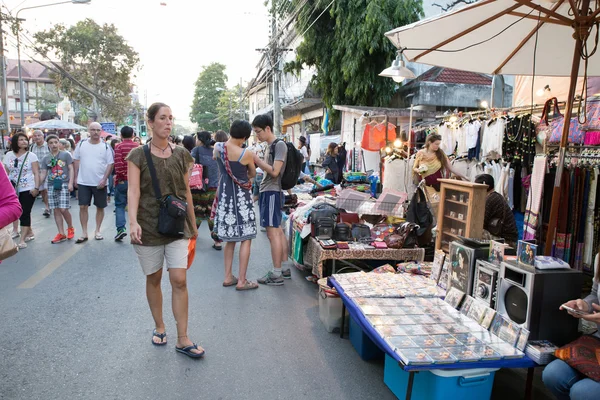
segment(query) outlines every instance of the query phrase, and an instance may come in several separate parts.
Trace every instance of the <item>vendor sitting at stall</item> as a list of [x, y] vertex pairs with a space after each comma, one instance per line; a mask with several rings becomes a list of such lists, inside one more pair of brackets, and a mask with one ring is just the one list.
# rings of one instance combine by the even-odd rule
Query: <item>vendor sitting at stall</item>
[[440, 148], [442, 137], [436, 134], [430, 134], [426, 140], [425, 147], [417, 152], [414, 164], [413, 169], [419, 180], [424, 179], [427, 186], [433, 187], [436, 191], [440, 191], [440, 184], [437, 180], [444, 177], [443, 174], [445, 169], [463, 180], [470, 180], [463, 175], [452, 169], [452, 167], [447, 156]]
[[[552, 361], [544, 370], [542, 378], [545, 385], [559, 400], [566, 399], [575, 400], [600, 399], [600, 383], [591, 379], [582, 373], [572, 367], [566, 362], [560, 359]], [[582, 315], [568, 311], [574, 318], [583, 319], [590, 322], [595, 323], [597, 328], [600, 329], [600, 296], [599, 291], [600, 271], [600, 267], [596, 264], [596, 271], [591, 294], [584, 299], [571, 300], [564, 305], [568, 307], [588, 314]], [[600, 332], [597, 330], [594, 336], [600, 340]]]
[[495, 184], [494, 178], [488, 174], [480, 174], [475, 179], [474, 183], [485, 184], [488, 186], [485, 208], [484, 225], [484, 230], [488, 232], [490, 237], [486, 239], [504, 238], [506, 243], [516, 248], [516, 243], [518, 239], [518, 231], [515, 218], [507, 202], [504, 197], [494, 190]]

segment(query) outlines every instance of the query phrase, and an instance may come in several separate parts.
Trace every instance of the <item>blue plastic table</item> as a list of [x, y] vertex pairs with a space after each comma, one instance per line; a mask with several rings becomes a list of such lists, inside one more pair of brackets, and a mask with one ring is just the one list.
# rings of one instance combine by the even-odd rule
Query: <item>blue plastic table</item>
[[488, 368], [527, 368], [528, 370], [526, 385], [526, 399], [531, 399], [534, 368], [540, 366], [525, 355], [523, 358], [501, 360], [483, 361], [463, 363], [420, 365], [405, 365], [398, 355], [380, 335], [371, 324], [367, 321], [365, 316], [355, 303], [346, 295], [344, 289], [333, 277], [328, 277], [329, 286], [335, 288], [343, 302], [341, 336], [343, 338], [345, 315], [346, 310], [367, 336], [384, 352], [397, 361], [403, 370], [409, 372], [409, 378], [406, 397], [407, 400], [411, 399], [414, 376], [416, 372], [434, 369], [442, 370], [459, 369]]

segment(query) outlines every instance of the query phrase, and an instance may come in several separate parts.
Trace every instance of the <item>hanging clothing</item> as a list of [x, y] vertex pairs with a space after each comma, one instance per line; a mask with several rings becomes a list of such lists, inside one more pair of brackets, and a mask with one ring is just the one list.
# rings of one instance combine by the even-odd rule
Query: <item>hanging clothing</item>
[[394, 190], [406, 193], [412, 193], [416, 190], [416, 186], [414, 180], [413, 166], [415, 161], [414, 158], [406, 159], [401, 159], [397, 158], [386, 162], [385, 167], [385, 172], [383, 180], [383, 189], [387, 189]]
[[525, 216], [524, 240], [531, 240], [536, 238], [539, 221], [538, 222], [540, 206], [542, 199], [544, 181], [544, 177], [546, 169], [546, 156], [542, 155], [535, 158], [531, 180], [531, 185], [527, 202], [527, 210]]
[[496, 118], [484, 124], [484, 130], [482, 135], [481, 156], [482, 159], [494, 159], [501, 158], [503, 153], [502, 144], [503, 142], [505, 125], [506, 121], [502, 118]]
[[368, 123], [365, 127], [361, 144], [364, 150], [375, 151], [380, 151], [384, 146], [385, 148], [387, 142], [393, 142], [396, 138], [396, 126], [391, 123], [388, 123], [387, 127], [387, 137], [386, 134], [386, 127], [385, 123], [376, 124]]
[[441, 125], [443, 126], [438, 127], [438, 132], [442, 139], [441, 143], [440, 148], [447, 156], [453, 154], [456, 146], [456, 140], [454, 136], [454, 131], [451, 127], [446, 124]]
[[590, 173], [590, 182], [588, 206], [586, 216], [584, 240], [585, 244], [584, 245], [583, 264], [582, 269], [588, 272], [593, 272], [594, 253], [599, 249], [593, 247], [594, 239], [594, 221], [595, 215], [594, 215], [597, 199], [596, 197], [598, 185], [598, 168], [594, 168]]

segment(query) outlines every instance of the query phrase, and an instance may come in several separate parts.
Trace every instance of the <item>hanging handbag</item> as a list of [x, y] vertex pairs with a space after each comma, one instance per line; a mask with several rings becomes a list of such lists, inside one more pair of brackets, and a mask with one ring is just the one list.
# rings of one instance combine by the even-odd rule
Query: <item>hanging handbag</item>
[[[29, 153], [30, 152], [27, 152], [24, 159], [19, 171], [18, 177], [16, 182], [12, 182], [14, 187], [17, 194], [18, 196], [19, 192], [19, 189], [20, 179], [22, 175], [23, 168], [27, 160]], [[18, 158], [16, 158], [14, 159], [18, 160]], [[15, 156], [16, 157], [16, 153]]]
[[239, 181], [234, 175], [232, 172], [229, 162], [227, 147], [224, 143], [222, 146], [223, 147], [224, 157], [223, 157], [226, 170], [228, 174], [231, 178], [235, 184], [247, 190], [251, 190], [252, 186], [252, 184], [250, 181], [244, 182]]
[[159, 209], [158, 224], [158, 232], [162, 235], [175, 238], [182, 238], [184, 235], [184, 231], [187, 214], [187, 203], [173, 195], [168, 195], [163, 199], [158, 182], [154, 165], [151, 157], [149, 145], [145, 144], [144, 150], [156, 198], [160, 205]]
[[0, 261], [4, 260], [14, 255], [18, 252], [18, 247], [13, 240], [10, 233], [6, 227], [0, 229]]
[[[560, 112], [558, 105], [558, 101], [556, 97], [554, 97], [546, 101], [542, 115], [542, 119], [537, 129], [538, 143], [543, 144], [545, 140], [549, 143], [559, 143], [561, 139], [564, 117]], [[548, 110], [552, 107], [554, 118], [549, 122], [548, 114]]]

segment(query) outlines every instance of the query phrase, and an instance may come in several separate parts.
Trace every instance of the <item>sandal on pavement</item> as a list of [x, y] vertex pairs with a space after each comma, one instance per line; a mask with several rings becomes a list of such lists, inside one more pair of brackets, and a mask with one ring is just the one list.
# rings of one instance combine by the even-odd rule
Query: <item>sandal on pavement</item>
[[175, 346], [175, 350], [192, 358], [200, 358], [204, 356], [205, 355], [205, 351], [203, 350], [199, 353], [195, 353], [191, 351], [195, 349], [199, 350], [197, 345], [196, 344], [192, 344], [192, 345], [182, 348]]
[[167, 343], [166, 338], [167, 336], [166, 331], [162, 333], [158, 333], [155, 328], [153, 331], [152, 340], [155, 337], [156, 337], [160, 339], [160, 343], [158, 343], [153, 340], [152, 341], [152, 344], [158, 346], [166, 345]]
[[222, 250], [222, 246], [219, 244], [220, 245], [214, 244], [213, 244], [212, 248], [218, 251], [221, 251]]
[[223, 287], [229, 287], [237, 285], [238, 281], [238, 278], [234, 276], [232, 281], [230, 282], [223, 282]]
[[95, 235], [95, 240], [102, 240], [105, 238], [101, 235], [103, 234], [97, 233]]
[[26, 241], [24, 242], [28, 242], [34, 240], [35, 240], [35, 236], [34, 235], [30, 235], [32, 236], [29, 236], [24, 239]]
[[84, 242], [88, 241], [88, 237], [80, 237], [82, 238], [78, 238], [75, 243], [78, 244], [84, 243]]
[[246, 280], [246, 281], [243, 286], [236, 286], [236, 290], [239, 291], [243, 291], [256, 289], [260, 286], [257, 283]]
[[29, 246], [25, 243], [20, 243], [16, 246], [20, 249], [23, 249], [28, 247]]

